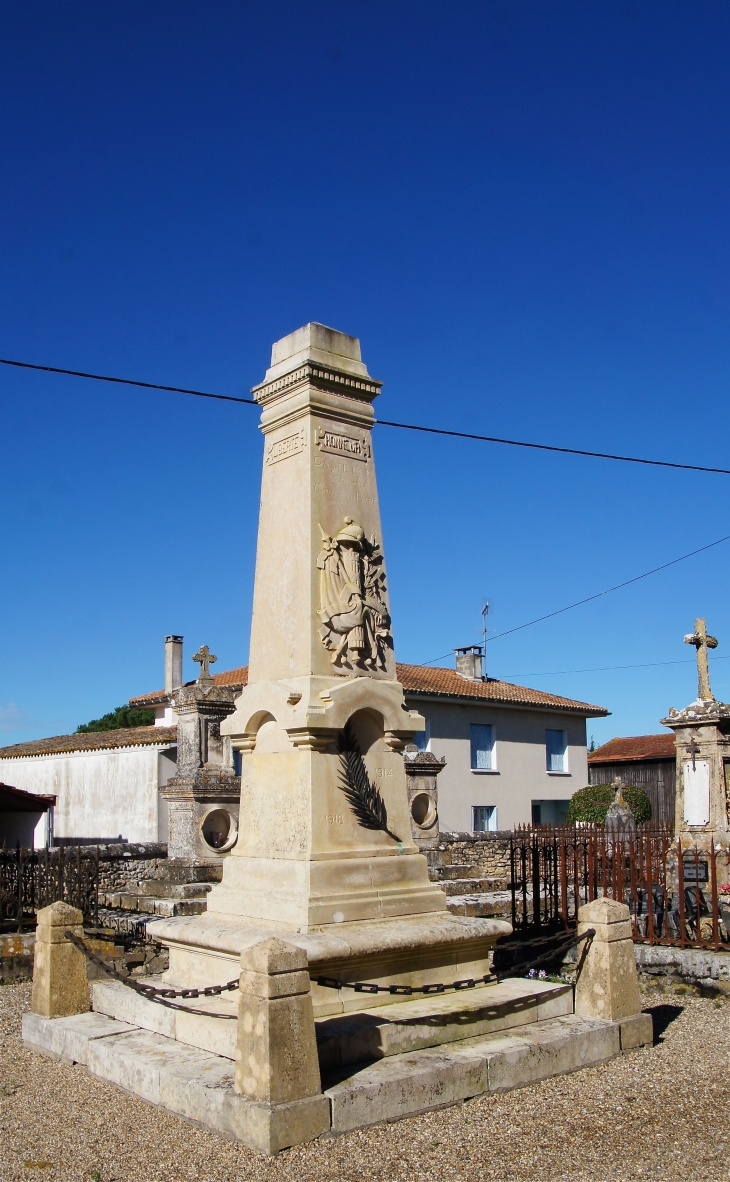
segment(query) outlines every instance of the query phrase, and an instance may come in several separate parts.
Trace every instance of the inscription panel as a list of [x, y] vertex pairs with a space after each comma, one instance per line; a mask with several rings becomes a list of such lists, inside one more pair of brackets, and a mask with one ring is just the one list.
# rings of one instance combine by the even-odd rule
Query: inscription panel
[[270, 465], [286, 459], [303, 451], [306, 443], [306, 433], [303, 428], [294, 433], [269, 443], [266, 453], [266, 463]]
[[351, 435], [329, 429], [319, 428], [317, 432], [316, 442], [321, 451], [366, 462], [371, 458], [371, 448], [369, 440], [366, 434]]

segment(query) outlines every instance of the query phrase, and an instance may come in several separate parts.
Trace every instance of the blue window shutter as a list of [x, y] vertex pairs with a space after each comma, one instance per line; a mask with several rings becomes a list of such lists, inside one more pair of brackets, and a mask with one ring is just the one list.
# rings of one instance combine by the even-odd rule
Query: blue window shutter
[[471, 756], [471, 769], [476, 770], [491, 770], [493, 766], [493, 729], [492, 725], [472, 724], [470, 728]]

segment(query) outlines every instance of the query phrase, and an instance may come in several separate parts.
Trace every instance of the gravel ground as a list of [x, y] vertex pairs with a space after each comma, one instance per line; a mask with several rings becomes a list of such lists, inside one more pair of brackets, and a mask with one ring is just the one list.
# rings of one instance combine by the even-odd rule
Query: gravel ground
[[0, 987], [0, 1179], [4, 1182], [37, 1178], [78, 1182], [218, 1182], [251, 1179], [273, 1182], [366, 1182], [407, 1182], [418, 1179], [572, 1182], [588, 1179], [634, 1182], [730, 1178], [730, 1072], [730, 1001], [710, 1001], [682, 988], [653, 989], [644, 994], [644, 1004], [653, 1014], [658, 1044], [602, 1066], [495, 1097], [478, 1099], [449, 1109], [288, 1150], [271, 1160], [196, 1128], [91, 1077], [80, 1067], [66, 1066], [25, 1050], [20, 1039], [20, 1015], [29, 1004], [30, 986], [24, 983]]

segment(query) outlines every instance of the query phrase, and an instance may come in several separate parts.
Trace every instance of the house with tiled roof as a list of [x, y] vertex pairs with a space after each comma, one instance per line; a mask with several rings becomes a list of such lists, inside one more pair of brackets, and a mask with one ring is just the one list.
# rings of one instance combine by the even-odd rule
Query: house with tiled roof
[[[586, 718], [607, 716], [606, 708], [482, 676], [482, 653], [476, 645], [456, 650], [455, 668], [433, 667], [396, 663], [397, 676], [404, 689], [407, 707], [425, 716], [426, 729], [417, 739], [418, 745], [446, 762], [438, 780], [440, 826], [447, 831], [465, 831], [506, 829], [530, 821], [547, 824], [564, 819], [571, 795], [588, 783], [586, 731]], [[170, 691], [159, 690], [130, 699], [130, 707], [154, 707], [158, 725], [170, 724], [173, 717]], [[247, 665], [214, 676], [214, 684], [244, 688], [248, 679]]]
[[615, 737], [588, 755], [589, 784], [612, 783], [615, 777], [619, 776], [624, 784], [641, 787], [648, 795], [652, 805], [652, 819], [674, 826], [675, 808], [676, 750], [674, 733], [668, 730], [662, 733], [638, 736]]
[[[474, 646], [457, 650], [455, 668], [396, 664], [397, 676], [404, 688], [407, 707], [425, 717], [426, 730], [416, 737], [419, 747], [446, 761], [438, 780], [440, 826], [443, 831], [506, 830], [522, 822], [553, 823], [564, 818], [571, 795], [588, 782], [586, 718], [608, 715], [606, 708], [481, 676], [481, 651]], [[172, 691], [181, 684], [182, 640], [173, 636], [166, 641], [165, 688], [132, 697], [129, 706], [153, 708], [155, 725], [113, 731], [61, 736], [0, 748], [0, 777], [27, 791], [57, 796], [53, 822], [56, 840], [154, 842], [167, 840], [167, 806], [162, 790], [176, 771], [177, 721], [172, 705]], [[212, 684], [241, 690], [248, 683], [247, 665], [214, 674]], [[240, 753], [234, 751], [234, 765], [240, 770]], [[35, 844], [44, 844], [39, 828]]]

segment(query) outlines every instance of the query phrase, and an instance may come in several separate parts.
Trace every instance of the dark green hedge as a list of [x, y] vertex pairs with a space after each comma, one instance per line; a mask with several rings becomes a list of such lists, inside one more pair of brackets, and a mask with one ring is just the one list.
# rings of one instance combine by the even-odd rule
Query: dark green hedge
[[[582, 788], [572, 796], [567, 816], [567, 823], [588, 822], [604, 824], [608, 808], [615, 798], [615, 788], [609, 784], [596, 784]], [[643, 790], [634, 786], [623, 786], [623, 795], [626, 802], [631, 809], [637, 824], [651, 820], [652, 812], [650, 799]]]
[[103, 732], [112, 730], [134, 728], [153, 724], [155, 719], [155, 709], [137, 707], [121, 706], [99, 718], [78, 726], [75, 733], [90, 733]]

